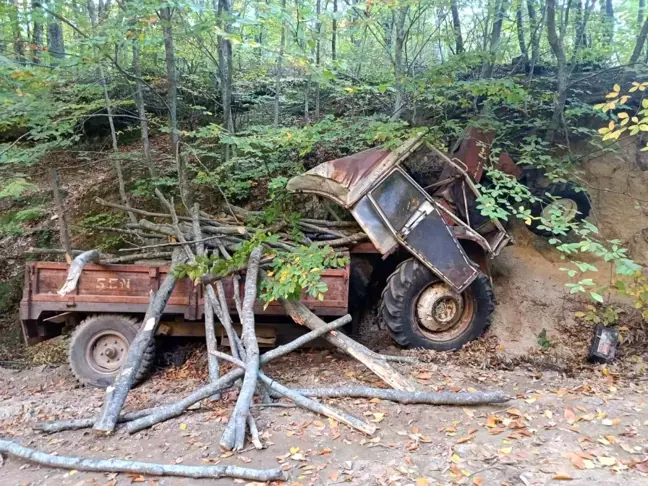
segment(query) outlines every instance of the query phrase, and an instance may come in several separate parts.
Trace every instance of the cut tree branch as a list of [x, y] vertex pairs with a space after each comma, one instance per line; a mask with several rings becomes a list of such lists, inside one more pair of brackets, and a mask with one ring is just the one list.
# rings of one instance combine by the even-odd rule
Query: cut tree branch
[[94, 459], [79, 457], [53, 455], [22, 446], [12, 441], [0, 439], [0, 452], [38, 464], [46, 466], [71, 470], [98, 472], [110, 472], [144, 474], [154, 476], [175, 476], [193, 478], [209, 478], [216, 479], [226, 477], [255, 481], [282, 481], [287, 479], [285, 473], [279, 468], [261, 470], [257, 469], [243, 468], [236, 466], [199, 466], [159, 464], [115, 459]]

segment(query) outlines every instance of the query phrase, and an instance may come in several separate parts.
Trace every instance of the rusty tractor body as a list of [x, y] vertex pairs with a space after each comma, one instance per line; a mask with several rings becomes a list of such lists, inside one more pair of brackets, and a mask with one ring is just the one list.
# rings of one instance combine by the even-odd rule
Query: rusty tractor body
[[[489, 136], [478, 130], [468, 130], [457, 150], [450, 156], [441, 152], [426, 141], [423, 135], [410, 139], [393, 151], [377, 148], [324, 163], [289, 181], [288, 190], [297, 193], [315, 194], [334, 201], [349, 211], [384, 258], [403, 249], [412, 257], [402, 259], [396, 270], [388, 279], [382, 295], [381, 314], [396, 341], [404, 346], [433, 348], [439, 350], [457, 349], [467, 342], [478, 337], [489, 324], [494, 304], [487, 261], [495, 256], [512, 240], [498, 220], [486, 220], [482, 217], [471, 220], [479, 193], [475, 183], [481, 179], [485, 157], [484, 151], [490, 149]], [[518, 168], [505, 153], [498, 162], [513, 171]], [[423, 186], [415, 179], [422, 174], [427, 184]]]

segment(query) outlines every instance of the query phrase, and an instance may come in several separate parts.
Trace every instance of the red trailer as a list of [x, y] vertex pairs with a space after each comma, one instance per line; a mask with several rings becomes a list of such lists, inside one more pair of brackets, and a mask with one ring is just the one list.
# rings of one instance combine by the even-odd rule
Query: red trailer
[[[149, 304], [149, 293], [158, 289], [170, 267], [139, 265], [88, 265], [84, 267], [76, 289], [72, 293], [62, 296], [57, 293], [66, 280], [68, 265], [64, 263], [42, 262], [31, 262], [26, 265], [24, 289], [20, 307], [20, 315], [25, 341], [29, 346], [61, 334], [66, 326], [75, 326], [70, 345], [70, 364], [74, 373], [82, 382], [98, 386], [107, 386], [121, 365]], [[163, 314], [158, 334], [170, 336], [204, 336], [202, 286], [196, 286], [186, 277], [177, 282]], [[306, 294], [301, 300], [316, 314], [323, 317], [338, 317], [348, 313], [349, 267], [326, 270], [321, 278], [329, 287], [322, 302]], [[265, 308], [259, 301], [254, 309], [258, 317], [259, 344], [270, 346], [283, 340], [283, 336], [290, 333], [291, 328], [280, 304], [273, 302]], [[226, 295], [232, 306], [230, 310], [234, 316], [232, 277], [223, 280]], [[151, 363], [155, 351], [152, 347], [148, 353], [141, 371], [142, 377]]]

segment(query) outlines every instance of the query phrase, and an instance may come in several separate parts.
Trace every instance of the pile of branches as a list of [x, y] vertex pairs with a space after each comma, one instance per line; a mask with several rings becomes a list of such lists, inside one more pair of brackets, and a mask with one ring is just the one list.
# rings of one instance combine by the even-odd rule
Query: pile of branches
[[[91, 426], [99, 434], [112, 434], [121, 423], [131, 435], [177, 416], [202, 400], [218, 400], [222, 391], [239, 388], [238, 398], [220, 440], [220, 447], [225, 450], [242, 450], [248, 439], [257, 448], [263, 448], [252, 407], [255, 394], [265, 404], [277, 398], [289, 399], [295, 405], [345, 424], [363, 434], [373, 435], [375, 426], [340, 409], [329, 406], [315, 398], [340, 397], [376, 398], [404, 403], [471, 405], [508, 401], [508, 397], [500, 392], [449, 393], [420, 391], [416, 384], [403, 375], [393, 366], [393, 362], [416, 362], [415, 358], [377, 354], [338, 330], [352, 320], [349, 314], [329, 323], [323, 321], [298, 300], [279, 299], [288, 316], [311, 331], [288, 343], [261, 354], [256, 337], [254, 309], [260, 281], [265, 278], [263, 250], [271, 252], [279, 248], [286, 251], [296, 248], [295, 243], [278, 227], [272, 230], [282, 236], [271, 243], [262, 243], [251, 249], [242, 268], [231, 269], [227, 275], [233, 279], [236, 314], [241, 326], [240, 336], [235, 330], [222, 284], [223, 275], [206, 274], [196, 281], [205, 295], [205, 330], [209, 367], [209, 382], [176, 402], [154, 408], [123, 414], [122, 409], [136, 376], [146, 349], [154, 337], [164, 309], [184, 265], [193, 265], [210, 251], [226, 261], [232, 259], [235, 246], [250, 237], [252, 229], [240, 224], [243, 215], [241, 210], [232, 210], [230, 216], [218, 219], [202, 212], [194, 205], [187, 216], [178, 216], [174, 204], [158, 192], [158, 197], [168, 213], [152, 213], [110, 203], [105, 204], [124, 211], [166, 221], [162, 223], [143, 219], [129, 223], [125, 230], [140, 238], [161, 235], [171, 237], [175, 242], [156, 244], [155, 248], [169, 247], [172, 267], [157, 292], [151, 292], [149, 307], [114, 384], [106, 389], [102, 408], [95, 418], [37, 424], [38, 429], [48, 433]], [[320, 336], [334, 346], [362, 363], [385, 382], [390, 388], [376, 388], [361, 386], [308, 389], [292, 389], [281, 383], [280, 378], [267, 376], [262, 368], [269, 362], [301, 347]], [[234, 467], [167, 466], [127, 461], [105, 461], [51, 456], [11, 443], [0, 441], [0, 450], [46, 465], [83, 470], [185, 475], [192, 477], [217, 477], [226, 476], [259, 481], [284, 480], [286, 474], [279, 469], [260, 470]], [[301, 225], [321, 236], [330, 235], [327, 245], [339, 247], [360, 241], [365, 237], [349, 223], [338, 221], [302, 220]], [[59, 292], [63, 295], [73, 291], [86, 263], [103, 263], [102, 255], [95, 249], [78, 254], [70, 266], [66, 282]], [[229, 354], [218, 348], [215, 330], [216, 320], [222, 326], [230, 344]], [[235, 366], [233, 370], [220, 376], [220, 364], [223, 360]], [[140, 257], [154, 245], [142, 245], [138, 249]]]

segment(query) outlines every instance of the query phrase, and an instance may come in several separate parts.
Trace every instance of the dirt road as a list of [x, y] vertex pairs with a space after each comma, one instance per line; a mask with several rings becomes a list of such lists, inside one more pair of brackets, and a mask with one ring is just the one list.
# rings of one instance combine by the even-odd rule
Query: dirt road
[[[123, 429], [111, 437], [97, 437], [90, 431], [65, 432], [47, 437], [30, 429], [38, 420], [92, 416], [101, 404], [102, 391], [77, 387], [66, 367], [17, 371], [0, 370], [0, 434], [26, 445], [61, 455], [81, 455], [99, 458], [115, 457], [154, 462], [192, 464], [233, 464], [250, 467], [275, 467], [280, 464], [290, 474], [289, 484], [417, 485], [452, 484], [495, 485], [540, 485], [565, 483], [575, 485], [648, 485], [648, 456], [646, 383], [640, 379], [623, 380], [597, 366], [568, 379], [555, 371], [541, 372], [517, 368], [511, 371], [489, 370], [445, 364], [430, 363], [400, 368], [429, 390], [504, 389], [516, 398], [506, 405], [463, 408], [402, 405], [376, 400], [332, 400], [337, 406], [373, 422], [380, 428], [373, 437], [366, 437], [336, 423], [295, 408], [255, 408], [266, 449], [259, 451], [252, 449], [232, 455], [219, 452], [218, 441], [234, 397], [226, 395], [224, 403], [218, 402], [130, 437]], [[146, 478], [123, 474], [104, 474], [48, 469], [8, 457], [0, 471], [0, 485], [123, 485], [132, 484], [169, 485], [234, 484], [229, 478], [217, 481], [170, 478]], [[377, 384], [375, 378], [357, 363], [331, 351], [312, 351], [282, 359], [267, 370], [291, 385]], [[183, 367], [160, 372], [128, 397], [129, 410], [170, 402], [200, 385], [203, 377], [193, 362]]]

